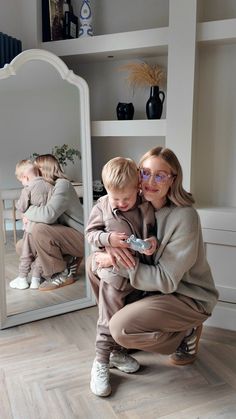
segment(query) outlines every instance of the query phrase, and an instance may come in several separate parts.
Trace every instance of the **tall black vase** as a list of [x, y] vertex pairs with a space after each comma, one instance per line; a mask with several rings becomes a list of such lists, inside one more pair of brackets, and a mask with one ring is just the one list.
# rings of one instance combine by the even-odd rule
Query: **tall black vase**
[[165, 94], [163, 91], [159, 90], [159, 86], [151, 86], [150, 92], [150, 96], [146, 104], [146, 114], [148, 119], [160, 119], [162, 114], [163, 109], [163, 105], [165, 98]]

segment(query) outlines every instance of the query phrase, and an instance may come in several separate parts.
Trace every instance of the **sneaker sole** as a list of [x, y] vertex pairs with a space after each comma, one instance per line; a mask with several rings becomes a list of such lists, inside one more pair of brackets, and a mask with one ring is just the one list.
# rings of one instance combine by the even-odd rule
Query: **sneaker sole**
[[108, 391], [101, 393], [103, 394], [98, 394], [100, 393], [96, 392], [95, 386], [94, 388], [93, 383], [91, 380], [90, 384], [90, 388], [92, 393], [97, 396], [102, 397], [106, 397], [110, 395], [112, 390], [111, 391], [111, 387], [106, 390]]
[[29, 285], [27, 286], [22, 287], [9, 285], [11, 287], [9, 288], [15, 289], [24, 290], [29, 288]]
[[43, 284], [38, 288], [40, 291], [50, 291], [58, 289], [71, 284], [75, 282], [76, 280], [74, 278], [70, 278], [72, 279], [68, 280], [64, 283], [56, 285], [54, 284], [49, 285], [44, 287], [42, 286]]
[[129, 374], [135, 373], [136, 372], [140, 369], [140, 365], [138, 365], [136, 369], [131, 369], [133, 370], [126, 368], [122, 368], [124, 367], [117, 366], [111, 362], [110, 363], [109, 368], [112, 368], [110, 369], [114, 368], [118, 369], [123, 372]]

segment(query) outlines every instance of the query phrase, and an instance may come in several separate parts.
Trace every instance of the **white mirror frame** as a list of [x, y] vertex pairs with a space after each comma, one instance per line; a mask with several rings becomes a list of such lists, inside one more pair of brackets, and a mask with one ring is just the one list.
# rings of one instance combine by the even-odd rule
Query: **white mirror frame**
[[[16, 75], [18, 70], [25, 64], [33, 60], [37, 60], [46, 62], [53, 66], [62, 79], [72, 84], [79, 90], [80, 96], [80, 106], [81, 134], [82, 175], [83, 179], [83, 189], [84, 225], [86, 225], [93, 203], [92, 192], [92, 173], [90, 121], [89, 92], [88, 85], [84, 79], [74, 74], [61, 59], [52, 53], [39, 49], [31, 49], [23, 52], [14, 58], [12, 62], [6, 65], [0, 71], [0, 80]], [[2, 224], [1, 222], [0, 253], [0, 329], [2, 329], [65, 313], [95, 305], [95, 300], [86, 274], [86, 287], [87, 293], [86, 297], [62, 303], [17, 314], [8, 316], [7, 312], [5, 275], [4, 250]], [[89, 247], [85, 241], [85, 260], [89, 253]], [[0, 205], [0, 218], [2, 221], [2, 209]]]

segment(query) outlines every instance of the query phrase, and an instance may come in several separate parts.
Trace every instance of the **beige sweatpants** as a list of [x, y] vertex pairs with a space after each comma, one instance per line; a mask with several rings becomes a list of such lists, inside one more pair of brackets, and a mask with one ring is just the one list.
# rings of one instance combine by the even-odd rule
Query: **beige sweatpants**
[[[96, 341], [96, 353], [100, 360], [105, 362], [106, 354], [106, 348], [116, 348], [115, 344], [125, 348], [132, 348], [164, 354], [170, 354], [174, 352], [180, 344], [189, 329], [199, 325], [209, 317], [197, 303], [190, 298], [174, 294], [147, 293], [145, 297], [143, 292], [137, 290], [119, 293], [115, 288], [108, 287], [91, 271], [91, 265], [92, 255], [87, 259], [87, 269], [92, 288], [99, 306], [99, 316], [103, 316], [104, 320], [104, 330], [98, 330]], [[111, 317], [108, 326], [107, 324], [107, 318]], [[102, 324], [102, 317], [99, 322]]]
[[[34, 224], [31, 234], [31, 243], [30, 243], [33, 255], [38, 258], [44, 277], [51, 277], [53, 274], [62, 272], [67, 267], [67, 263], [64, 257], [66, 255], [77, 257], [82, 260], [84, 256], [84, 238], [83, 234], [73, 228], [62, 225], [49, 225], [40, 223]], [[21, 243], [17, 243], [17, 253], [21, 253]]]

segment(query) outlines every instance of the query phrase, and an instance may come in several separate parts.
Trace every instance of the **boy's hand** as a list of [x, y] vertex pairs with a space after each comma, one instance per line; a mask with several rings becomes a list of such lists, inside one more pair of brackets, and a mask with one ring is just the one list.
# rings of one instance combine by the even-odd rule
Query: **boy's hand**
[[124, 233], [112, 232], [109, 237], [109, 240], [111, 247], [120, 247], [127, 248], [129, 247], [126, 242], [123, 241], [129, 237]]

